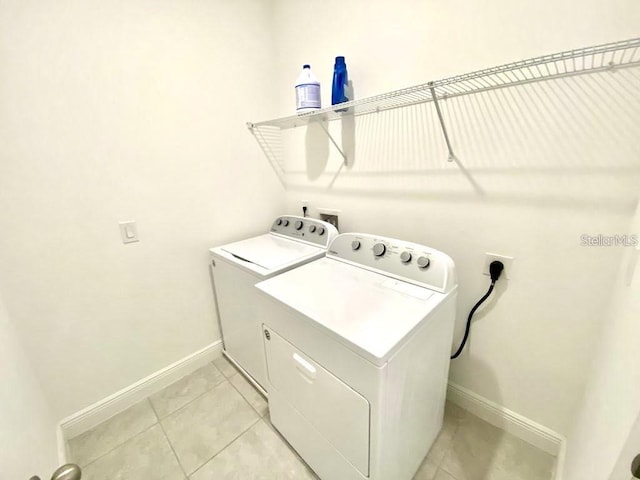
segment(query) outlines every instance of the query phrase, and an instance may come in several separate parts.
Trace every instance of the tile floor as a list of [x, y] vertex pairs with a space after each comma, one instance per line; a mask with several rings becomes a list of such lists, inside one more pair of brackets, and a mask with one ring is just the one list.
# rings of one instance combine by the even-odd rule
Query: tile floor
[[[310, 480], [318, 479], [269, 423], [267, 402], [226, 359], [220, 358], [89, 431], [68, 441], [72, 460], [83, 468], [83, 480], [203, 480], [236, 479]], [[413, 480], [551, 480], [555, 458], [453, 405], [448, 403], [442, 430]]]

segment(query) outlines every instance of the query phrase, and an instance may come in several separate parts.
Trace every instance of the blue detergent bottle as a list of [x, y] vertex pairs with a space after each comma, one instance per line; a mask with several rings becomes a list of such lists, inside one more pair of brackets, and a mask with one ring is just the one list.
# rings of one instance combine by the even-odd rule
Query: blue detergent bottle
[[347, 95], [348, 91], [348, 74], [344, 56], [339, 56], [335, 58], [334, 71], [332, 89], [332, 105], [347, 102], [350, 100]]

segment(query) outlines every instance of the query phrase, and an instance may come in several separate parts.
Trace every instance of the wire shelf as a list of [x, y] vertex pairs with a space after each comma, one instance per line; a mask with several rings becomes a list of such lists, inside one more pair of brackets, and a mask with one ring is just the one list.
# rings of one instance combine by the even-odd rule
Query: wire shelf
[[311, 122], [336, 120], [346, 115], [358, 116], [443, 99], [529, 83], [571, 76], [629, 67], [640, 66], [640, 38], [572, 50], [511, 63], [451, 77], [367, 98], [344, 103], [310, 113], [247, 124], [251, 130], [261, 127], [271, 127], [281, 130], [307, 125]]

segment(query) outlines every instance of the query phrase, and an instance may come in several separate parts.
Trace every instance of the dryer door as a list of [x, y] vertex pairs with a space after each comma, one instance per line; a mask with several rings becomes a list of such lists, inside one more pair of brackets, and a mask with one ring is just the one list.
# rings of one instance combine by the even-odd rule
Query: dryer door
[[[308, 425], [322, 436], [343, 457], [363, 475], [368, 476], [369, 470], [369, 425], [370, 405], [366, 399], [271, 329], [265, 325], [265, 345], [268, 375], [271, 387], [278, 391], [272, 398], [270, 389], [270, 405], [272, 399], [281, 398], [303, 416], [306, 422], [297, 423], [296, 428], [303, 429]], [[310, 438], [316, 433], [312, 431], [297, 431], [293, 437]]]

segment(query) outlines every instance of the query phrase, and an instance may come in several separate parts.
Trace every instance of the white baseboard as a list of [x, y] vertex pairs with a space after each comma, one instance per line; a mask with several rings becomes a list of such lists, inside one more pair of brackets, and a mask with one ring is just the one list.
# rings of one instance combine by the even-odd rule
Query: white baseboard
[[447, 399], [493, 425], [498, 427], [552, 455], [557, 456], [557, 466], [564, 458], [564, 446], [565, 440], [563, 436], [552, 430], [510, 410], [463, 387], [450, 382], [448, 386]]
[[58, 445], [59, 456], [66, 456], [66, 445], [67, 441], [93, 428], [104, 421], [123, 411], [167, 386], [203, 366], [221, 355], [222, 351], [222, 342], [219, 340], [186, 357], [93, 404], [63, 419], [59, 424]]

